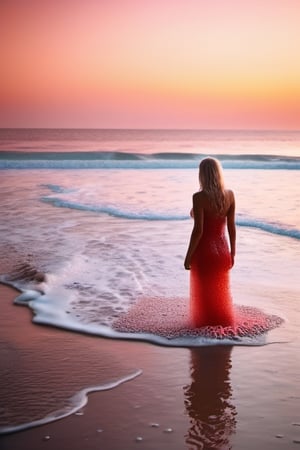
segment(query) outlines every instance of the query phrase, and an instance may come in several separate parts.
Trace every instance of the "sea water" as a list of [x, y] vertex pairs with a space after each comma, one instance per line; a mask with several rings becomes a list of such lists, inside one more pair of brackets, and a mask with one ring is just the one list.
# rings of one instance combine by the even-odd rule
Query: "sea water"
[[[15, 302], [32, 308], [34, 322], [107, 337], [144, 340], [168, 346], [196, 346], [222, 344], [260, 345], [295, 340], [300, 317], [299, 297], [300, 229], [300, 132], [157, 131], [103, 130], [2, 130], [0, 160], [1, 253], [5, 268], [0, 280], [18, 288], [20, 293]], [[182, 266], [193, 222], [189, 215], [192, 194], [198, 190], [198, 163], [206, 155], [218, 157], [222, 164], [227, 187], [233, 189], [236, 197], [237, 245], [236, 263], [230, 274], [234, 304], [253, 308], [284, 320], [280, 327], [268, 333], [231, 340], [161, 332], [167, 323], [177, 322], [178, 311], [188, 310], [189, 274]], [[160, 324], [146, 333], [139, 329], [122, 332], [115, 327], [116, 322], [144, 299]]]
[[[232, 287], [234, 302], [239, 305], [258, 306], [270, 313], [285, 317], [288, 312], [283, 292], [292, 289], [291, 298], [298, 293], [297, 278], [299, 258], [300, 223], [299, 207], [300, 165], [300, 133], [183, 131], [67, 130], [2, 130], [0, 162], [1, 173], [1, 209], [2, 213], [1, 236], [2, 255], [13, 255], [13, 263], [2, 276], [2, 281], [11, 282], [23, 292], [15, 302], [29, 305], [34, 312], [34, 321], [99, 335], [125, 337], [114, 330], [113, 324], [141, 298], [154, 299], [152, 307], [161, 315], [161, 304], [172, 300], [188, 306], [189, 274], [183, 270], [183, 261], [193, 222], [189, 215], [192, 194], [199, 189], [197, 166], [205, 155], [217, 156], [223, 165], [226, 185], [234, 190], [236, 196], [238, 233], [236, 265], [232, 271]], [[201, 340], [163, 339], [154, 332], [149, 336], [131, 333], [129, 337], [145, 339], [169, 345], [201, 345]]]

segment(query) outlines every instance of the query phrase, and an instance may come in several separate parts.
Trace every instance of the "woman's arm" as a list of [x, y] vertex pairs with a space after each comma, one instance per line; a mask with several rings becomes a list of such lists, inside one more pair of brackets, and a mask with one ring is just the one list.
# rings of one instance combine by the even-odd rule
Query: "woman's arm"
[[193, 208], [194, 226], [192, 231], [188, 248], [184, 263], [185, 270], [190, 270], [191, 261], [193, 254], [197, 247], [202, 236], [203, 230], [203, 207], [201, 199], [201, 193], [197, 193], [193, 195]]
[[231, 202], [227, 215], [227, 226], [229, 237], [231, 254], [231, 258], [232, 266], [234, 265], [234, 261], [236, 248], [236, 235], [235, 214], [235, 199], [234, 194], [231, 190]]

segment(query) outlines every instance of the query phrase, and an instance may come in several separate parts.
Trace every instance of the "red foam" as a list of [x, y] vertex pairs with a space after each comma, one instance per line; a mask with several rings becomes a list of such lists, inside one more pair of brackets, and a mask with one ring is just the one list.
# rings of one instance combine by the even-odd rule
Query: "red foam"
[[187, 299], [167, 298], [141, 298], [130, 310], [115, 321], [113, 327], [116, 331], [131, 333], [147, 333], [159, 335], [170, 339], [172, 338], [186, 336], [199, 336], [213, 338], [230, 338], [250, 336], [256, 336], [279, 326], [284, 321], [276, 315], [270, 315], [257, 308], [246, 306], [234, 305], [232, 309], [233, 313], [233, 323], [227, 326], [217, 325], [208, 325], [200, 327], [194, 326], [189, 313], [189, 303]]

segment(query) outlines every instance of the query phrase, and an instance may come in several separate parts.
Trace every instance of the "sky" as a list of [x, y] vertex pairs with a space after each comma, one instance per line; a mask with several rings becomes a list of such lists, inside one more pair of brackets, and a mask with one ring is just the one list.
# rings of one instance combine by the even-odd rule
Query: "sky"
[[223, 129], [300, 129], [300, 0], [25, 0], [0, 0], [0, 53], [1, 57], [0, 90], [0, 127], [140, 128]]

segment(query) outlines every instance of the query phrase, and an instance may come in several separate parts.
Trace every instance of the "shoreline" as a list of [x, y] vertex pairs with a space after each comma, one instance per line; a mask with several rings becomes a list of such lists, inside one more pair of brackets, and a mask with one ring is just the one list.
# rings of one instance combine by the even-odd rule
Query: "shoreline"
[[[191, 348], [163, 347], [143, 342], [117, 340], [84, 335], [42, 325], [32, 324], [32, 314], [30, 310], [13, 304], [17, 291], [6, 285], [0, 284], [1, 317], [0, 322], [0, 355], [1, 361], [0, 394], [3, 406], [15, 413], [17, 417], [44, 416], [60, 409], [60, 405], [81, 390], [119, 380], [138, 370], [143, 371], [139, 376], [114, 388], [90, 394], [86, 405], [67, 417], [26, 430], [0, 436], [1, 450], [39, 450], [47, 446], [47, 450], [83, 450], [130, 450], [140, 445], [145, 450], [183, 450], [197, 444], [199, 448], [229, 448], [250, 450], [257, 447], [271, 450], [294, 447], [300, 440], [299, 406], [296, 388], [299, 377], [298, 364], [296, 360], [287, 372], [287, 364], [291, 362], [298, 349], [297, 340], [282, 344], [253, 347], [238, 347], [222, 346]], [[216, 437], [221, 445], [217, 446]]]
[[[47, 326], [32, 324], [32, 314], [30, 310], [12, 304], [18, 291], [5, 284], [0, 284], [1, 314], [0, 341], [0, 354], [3, 370], [11, 372], [3, 377], [0, 386], [1, 397], [5, 407], [13, 408], [15, 402], [20, 400], [18, 392], [21, 383], [29, 382], [25, 391], [25, 405], [30, 411], [30, 399], [34, 400], [26, 391], [32, 389], [32, 395], [36, 395], [36, 406], [43, 408], [44, 396], [53, 394], [59, 382], [62, 398], [69, 389], [69, 379], [75, 385], [84, 388], [95, 386], [95, 379], [99, 379], [98, 385], [116, 381], [138, 370], [142, 371], [141, 375], [114, 388], [89, 395], [87, 404], [67, 417], [19, 431], [0, 435], [1, 450], [39, 450], [45, 443], [50, 450], [64, 450], [69, 447], [75, 450], [103, 448], [108, 449], [120, 449], [138, 445], [137, 439], [142, 434], [145, 440], [149, 439], [148, 446], [143, 443], [143, 448], [153, 448], [157, 445], [150, 442], [153, 437], [169, 441], [168, 447], [176, 448], [178, 438], [175, 434], [164, 432], [161, 424], [164, 420], [160, 416], [159, 427], [149, 425], [154, 423], [154, 406], [141, 414], [142, 404], [146, 405], [150, 398], [143, 398], [143, 386], [149, 375], [151, 364], [157, 365], [170, 349], [139, 342], [132, 342], [107, 339], [74, 333]], [[176, 353], [187, 354], [187, 349], [175, 349]], [[13, 390], [5, 403], [5, 395], [10, 389]], [[54, 411], [45, 409], [44, 416]], [[29, 377], [34, 377], [34, 382], [30, 383]], [[122, 426], [123, 422], [128, 422], [128, 427]], [[50, 388], [44, 392], [46, 383]], [[59, 409], [54, 402], [54, 410]], [[60, 373], [58, 378], [55, 368]], [[43, 392], [38, 392], [38, 385]]]

